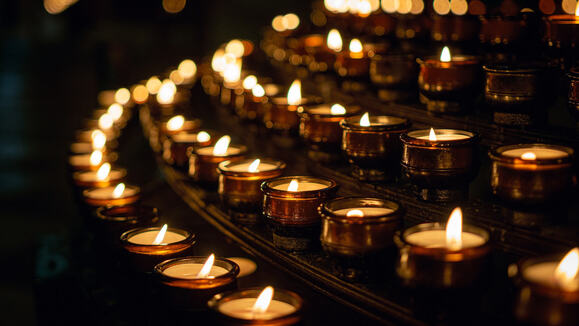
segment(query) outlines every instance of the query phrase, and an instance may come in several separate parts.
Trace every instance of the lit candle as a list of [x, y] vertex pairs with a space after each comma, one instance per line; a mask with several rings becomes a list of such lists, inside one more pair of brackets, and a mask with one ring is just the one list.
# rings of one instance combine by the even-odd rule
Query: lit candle
[[337, 29], [331, 29], [328, 34], [327, 37], [327, 47], [333, 51], [336, 52], [341, 52], [342, 50], [343, 44], [342, 40], [341, 35]]
[[467, 139], [471, 137], [470, 136], [465, 134], [459, 133], [454, 133], [449, 129], [450, 130], [445, 129], [444, 132], [437, 134], [435, 129], [431, 128], [429, 134], [427, 135], [423, 135], [417, 136], [414, 138], [421, 139], [432, 141], [447, 141]]
[[92, 170], [75, 172], [73, 175], [73, 179], [76, 185], [83, 187], [106, 187], [113, 183], [121, 181], [126, 175], [126, 169], [121, 169], [111, 168], [111, 164], [107, 162], [102, 164], [96, 171]]
[[175, 278], [189, 279], [210, 278], [214, 278], [221, 275], [228, 273], [228, 270], [222, 267], [214, 265], [215, 256], [212, 253], [204, 264], [185, 261], [181, 262], [182, 263], [172, 265], [163, 270], [162, 273], [167, 276]]
[[189, 175], [197, 181], [213, 185], [218, 181], [219, 175], [217, 171], [217, 167], [221, 162], [234, 159], [241, 159], [247, 150], [245, 146], [230, 146], [231, 137], [226, 135], [222, 137], [216, 142], [214, 146], [203, 147], [193, 150], [189, 160]]
[[579, 278], [577, 277], [579, 268], [579, 248], [574, 248], [566, 254], [564, 258], [559, 261], [550, 261], [542, 262], [530, 265], [523, 269], [522, 277], [531, 282], [537, 283], [551, 288], [560, 289], [567, 291], [575, 291], [579, 290]]
[[223, 136], [218, 140], [214, 146], [209, 146], [200, 148], [196, 150], [196, 153], [200, 155], [209, 155], [223, 157], [228, 156], [235, 155], [239, 154], [242, 150], [242, 148], [234, 146], [229, 146], [231, 139], [229, 136]]
[[352, 207], [354, 208], [349, 208], [334, 210], [333, 213], [340, 216], [351, 217], [374, 217], [388, 214], [394, 212], [394, 210], [389, 208], [377, 207]]
[[299, 119], [297, 112], [299, 106], [312, 105], [318, 103], [320, 99], [308, 97], [302, 97], [301, 88], [301, 80], [295, 79], [288, 91], [287, 97], [282, 97], [280, 96], [271, 98], [271, 103], [267, 107], [264, 113], [264, 120], [266, 127], [282, 131], [291, 131], [297, 129], [299, 125]]
[[323, 189], [328, 187], [327, 183], [315, 182], [302, 181], [300, 182], [296, 179], [292, 179], [291, 181], [278, 184], [272, 187], [275, 189], [290, 192], [313, 191]]
[[353, 38], [349, 44], [349, 49], [346, 53], [342, 52], [338, 53], [335, 63], [335, 69], [340, 76], [357, 77], [366, 76], [369, 71], [370, 60], [364, 51], [362, 44], [359, 39]]
[[512, 149], [503, 151], [502, 155], [507, 157], [518, 158], [522, 160], [531, 162], [536, 160], [553, 159], [559, 159], [569, 157], [569, 152], [553, 148], [531, 146], [525, 147]]
[[160, 230], [151, 230], [138, 233], [127, 238], [130, 243], [142, 245], [164, 245], [173, 243], [181, 241], [187, 237], [182, 234], [174, 231], [168, 230], [167, 224], [164, 224]]
[[118, 203], [131, 203], [137, 200], [140, 192], [140, 188], [135, 186], [126, 185], [123, 183], [117, 184], [119, 185], [99, 188], [93, 188], [82, 191], [86, 202], [94, 206], [103, 206], [109, 204], [118, 206]]
[[362, 44], [359, 39], [353, 38], [355, 39], [352, 39], [349, 45], [349, 54], [351, 58], [356, 59], [360, 59], [364, 57], [363, 49]]
[[73, 169], [82, 170], [95, 170], [99, 168], [105, 158], [103, 152], [96, 150], [89, 154], [83, 154], [73, 155], [69, 156], [69, 164]]

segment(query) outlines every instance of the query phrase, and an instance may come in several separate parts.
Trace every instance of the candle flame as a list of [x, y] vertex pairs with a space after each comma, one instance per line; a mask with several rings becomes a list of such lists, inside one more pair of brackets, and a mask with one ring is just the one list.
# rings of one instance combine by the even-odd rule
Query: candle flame
[[579, 248], [577, 247], [568, 252], [565, 256], [560, 262], [555, 269], [554, 276], [558, 284], [564, 289], [571, 291], [575, 290], [579, 287], [579, 283], [576, 278], [577, 278], [579, 271]]
[[334, 115], [343, 115], [347, 112], [346, 111], [345, 107], [339, 104], [335, 104], [331, 106], [331, 114]]
[[224, 54], [225, 56], [225, 51], [222, 49], [217, 49], [212, 58], [211, 66], [214, 71], [218, 72], [222, 72], [225, 68], [225, 59]]
[[287, 99], [288, 105], [299, 105], [301, 102], [301, 82], [299, 79], [295, 79], [291, 85], [287, 95]]
[[96, 174], [97, 180], [102, 181], [108, 178], [111, 169], [111, 165], [107, 162], [108, 163], [105, 163], [98, 169]]
[[575, 12], [575, 16], [579, 17], [579, 0], [576, 5]]
[[119, 88], [115, 93], [114, 97], [116, 102], [122, 105], [123, 105], [129, 102], [131, 95], [130, 91], [126, 88]]
[[[225, 81], [226, 82], [231, 83], [235, 83], [239, 81], [241, 76], [241, 73], [242, 63], [241, 59], [235, 59], [230, 63], [226, 64], [223, 73], [223, 77]], [[228, 53], [225, 57], [227, 58]]]
[[437, 141], [437, 137], [435, 132], [433, 128], [430, 129], [429, 137], [429, 141]]
[[123, 106], [117, 103], [114, 103], [109, 106], [107, 110], [107, 114], [111, 117], [113, 121], [117, 121], [122, 117], [123, 113]]
[[440, 57], [440, 61], [443, 62], [450, 62], [452, 58], [451, 55], [449, 48], [446, 46], [445, 46], [442, 51]]
[[158, 233], [156, 237], [152, 243], [154, 245], [160, 245], [163, 241], [168, 227], [165, 223]]
[[211, 138], [210, 134], [204, 131], [201, 131], [197, 134], [196, 138], [198, 142], [206, 142], [210, 140]]
[[351, 53], [361, 53], [363, 49], [362, 44], [359, 39], [355, 38], [353, 39], [352, 39], [349, 45], [349, 49]]
[[182, 128], [185, 122], [185, 119], [183, 115], [176, 115], [168, 120], [166, 124], [166, 128], [171, 131], [176, 131]]
[[334, 13], [344, 13], [348, 11], [350, 6], [349, 1], [345, 0], [324, 0], [324, 5], [327, 10]]
[[258, 170], [260, 163], [260, 159], [255, 159], [249, 166], [248, 171], [251, 172], [258, 172]]
[[328, 34], [327, 37], [327, 47], [334, 51], [334, 52], [338, 52], [342, 51], [343, 43], [340, 32], [336, 29], [331, 29]]
[[258, 97], [262, 97], [265, 95], [265, 91], [263, 87], [259, 84], [257, 84], [252, 88], [252, 92], [253, 96]]
[[360, 126], [364, 127], [368, 127], [372, 124], [370, 124], [369, 114], [367, 111], [361, 118], [359, 124], [360, 122]]
[[297, 192], [299, 188], [299, 184], [297, 180], [293, 178], [288, 186], [287, 191], [293, 192]]
[[126, 187], [124, 183], [119, 183], [114, 189], [112, 193], [113, 198], [120, 198], [124, 192]]
[[190, 59], [185, 59], [179, 64], [178, 69], [178, 70], [181, 75], [182, 76], [187, 79], [191, 78], [195, 75], [197, 71], [197, 67], [194, 61]]
[[272, 286], [267, 286], [260, 294], [256, 300], [256, 301], [252, 309], [253, 314], [254, 313], [265, 313], [267, 310], [270, 304], [274, 294], [274, 290]]
[[98, 125], [100, 129], [106, 130], [111, 128], [113, 125], [113, 119], [110, 114], [106, 113], [105, 113], [101, 115], [98, 121]]
[[364, 212], [358, 209], [351, 209], [353, 210], [349, 210], [346, 214], [347, 217], [364, 217]]
[[156, 97], [157, 101], [161, 104], [171, 104], [173, 101], [177, 90], [176, 86], [173, 81], [169, 79], [165, 79], [162, 83], [159, 89]]
[[257, 80], [256, 76], [252, 75], [248, 75], [243, 81], [242, 86], [246, 89], [248, 90], [251, 89], [257, 85]]
[[536, 154], [532, 152], [526, 152], [521, 155], [521, 159], [526, 160], [536, 160]]
[[454, 250], [459, 250], [462, 246], [462, 212], [460, 207], [456, 207], [452, 212], [448, 220], [446, 227], [446, 244], [447, 248]]
[[207, 278], [209, 275], [214, 264], [215, 258], [214, 254], [211, 254], [206, 261], [201, 269], [198, 273], [196, 277], [199, 278]]
[[91, 166], [96, 166], [100, 164], [102, 160], [103, 156], [102, 152], [100, 150], [96, 150], [92, 152], [90, 156], [90, 162]]
[[231, 140], [230, 136], [226, 135], [226, 136], [221, 137], [216, 143], [213, 150], [213, 155], [217, 156], [220, 155], [225, 155], [229, 146]]
[[100, 130], [95, 130], [91, 133], [92, 143], [93, 149], [102, 149], [105, 147], [107, 139], [105, 134]]
[[146, 86], [148, 93], [154, 95], [158, 93], [162, 83], [157, 76], [151, 76], [147, 81], [145, 86]]

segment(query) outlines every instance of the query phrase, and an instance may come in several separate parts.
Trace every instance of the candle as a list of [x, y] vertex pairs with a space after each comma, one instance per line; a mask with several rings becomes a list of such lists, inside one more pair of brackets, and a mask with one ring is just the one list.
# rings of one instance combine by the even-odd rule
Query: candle
[[[162, 270], [162, 274], [174, 278], [188, 279], [209, 278], [214, 278], [225, 274], [229, 272], [228, 270], [222, 267], [214, 265], [210, 259], [215, 259], [213, 253], [204, 264], [185, 261], [181, 262], [182, 263], [172, 265]], [[209, 261], [211, 263], [207, 269]]]
[[519, 158], [524, 161], [528, 161], [533, 162], [536, 160], [555, 159], [560, 159], [569, 157], [570, 155], [567, 151], [561, 150], [555, 148], [543, 147], [530, 146], [528, 147], [516, 148], [503, 151], [502, 154], [504, 156], [514, 158]]
[[327, 183], [311, 182], [303, 181], [299, 182], [294, 179], [288, 182], [281, 183], [273, 187], [273, 189], [281, 190], [291, 192], [312, 191], [324, 189], [328, 187]]
[[388, 214], [394, 212], [394, 210], [389, 208], [375, 207], [353, 207], [349, 208], [334, 210], [333, 213], [340, 216], [353, 217], [374, 217]]
[[127, 185], [121, 183], [115, 186], [111, 186], [100, 188], [90, 188], [83, 191], [83, 198], [86, 203], [92, 206], [118, 206], [131, 204], [137, 202], [140, 197], [140, 188], [135, 186]]
[[[156, 230], [148, 231], [136, 234], [128, 238], [127, 241], [134, 244], [145, 245], [153, 245], [156, 239], [160, 232]], [[166, 231], [162, 240], [159, 245], [169, 244], [181, 241], [187, 238], [182, 234], [171, 231]]]
[[265, 312], [255, 313], [253, 310], [253, 306], [255, 305], [256, 299], [252, 298], [241, 298], [225, 302], [218, 307], [219, 311], [224, 314], [234, 318], [250, 320], [256, 319], [261, 320], [268, 320], [288, 315], [296, 311], [296, 310], [291, 304], [276, 300], [272, 300]]
[[444, 133], [439, 131], [438, 135], [435, 130], [431, 127], [429, 134], [430, 135], [418, 135], [414, 138], [419, 139], [420, 139], [432, 141], [449, 141], [466, 139], [471, 138], [471, 136], [466, 134], [460, 133], [453, 133], [453, 131], [452, 130], [446, 131]]
[[196, 148], [209, 146], [212, 141], [211, 135], [205, 131], [201, 131], [197, 133], [181, 132], [170, 136], [170, 138], [164, 143], [164, 158], [169, 162], [180, 168], [188, 166], [189, 156]]
[[115, 162], [117, 157], [116, 153], [112, 153], [104, 154], [101, 150], [96, 150], [89, 153], [84, 154], [80, 154], [70, 155], [68, 163], [71, 168], [75, 170], [98, 170], [103, 163], [108, 162]]
[[338, 53], [335, 63], [335, 70], [340, 76], [359, 77], [366, 75], [369, 71], [370, 60], [364, 50], [362, 44], [359, 39], [354, 38], [350, 42], [349, 47], [349, 51]]
[[415, 56], [411, 54], [394, 54], [386, 53], [384, 54], [376, 54], [370, 58], [369, 74], [371, 82], [378, 87], [378, 97], [384, 101], [398, 101], [407, 99], [415, 93], [416, 81], [418, 77], [418, 67]]
[[288, 132], [297, 130], [299, 125], [299, 119], [297, 112], [299, 106], [310, 106], [319, 103], [319, 99], [310, 97], [302, 97], [301, 92], [301, 81], [297, 78], [292, 84], [289, 89], [286, 97], [272, 97], [271, 100], [266, 107], [264, 114], [264, 122], [267, 128], [269, 128], [284, 132]]
[[217, 171], [218, 163], [229, 160], [238, 160], [242, 158], [247, 150], [246, 146], [229, 146], [231, 138], [228, 136], [223, 136], [216, 142], [214, 146], [204, 147], [193, 150], [189, 160], [189, 175], [196, 181], [209, 185], [215, 185], [220, 177]]
[[117, 183], [123, 180], [126, 175], [126, 169], [121, 169], [111, 168], [110, 163], [104, 163], [95, 171], [78, 171], [73, 174], [73, 179], [76, 185], [80, 187], [107, 187], [112, 184]]
[[116, 251], [118, 244], [118, 235], [130, 229], [137, 227], [148, 227], [156, 224], [159, 220], [158, 211], [155, 207], [143, 205], [126, 205], [122, 206], [118, 206], [98, 207], [95, 213], [96, 218], [97, 240], [101, 240], [106, 246], [113, 247]]

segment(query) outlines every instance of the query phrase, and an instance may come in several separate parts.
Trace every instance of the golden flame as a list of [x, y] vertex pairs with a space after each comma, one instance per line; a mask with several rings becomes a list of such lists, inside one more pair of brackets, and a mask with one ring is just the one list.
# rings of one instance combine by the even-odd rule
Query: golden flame
[[191, 78], [195, 75], [197, 71], [197, 67], [194, 61], [190, 59], [185, 59], [179, 64], [178, 69], [178, 70], [181, 75], [182, 76], [187, 79]]
[[98, 181], [102, 181], [107, 179], [109, 175], [111, 169], [111, 165], [109, 163], [105, 163], [97, 170], [96, 177]]
[[217, 156], [226, 154], [231, 140], [230, 136], [226, 135], [226, 136], [221, 137], [216, 143], [213, 150], [213, 155]]
[[123, 183], [119, 183], [114, 189], [112, 193], [113, 198], [120, 198], [123, 194], [125, 190], [125, 184]]
[[92, 141], [92, 145], [93, 149], [102, 149], [105, 147], [107, 139], [106, 135], [100, 130], [94, 130], [91, 134]]
[[112, 121], [117, 121], [122, 117], [123, 113], [123, 106], [117, 103], [113, 103], [115, 104], [112, 104], [108, 107], [107, 112], [111, 117], [114, 120]]
[[446, 244], [447, 248], [454, 250], [460, 249], [462, 246], [462, 212], [460, 207], [456, 207], [452, 212], [448, 220], [446, 227]]
[[362, 17], [366, 17], [370, 15], [370, 14], [373, 10], [372, 5], [369, 0], [362, 0], [357, 3], [356, 7], [353, 11]]
[[336, 29], [331, 29], [328, 34], [327, 37], [327, 47], [332, 50], [336, 52], [340, 52], [342, 50], [343, 44], [343, 43], [340, 32]]
[[408, 14], [412, 9], [412, 1], [410, 0], [400, 0], [395, 2], [397, 2], [397, 7], [396, 11], [401, 14]]
[[360, 126], [365, 127], [369, 127], [371, 125], [369, 117], [369, 113], [367, 111], [361, 118], [359, 124], [360, 122]]
[[215, 258], [214, 254], [211, 254], [206, 261], [201, 269], [196, 276], [198, 278], [207, 278], [209, 275], [214, 264]]
[[257, 80], [256, 76], [252, 75], [248, 75], [243, 81], [242, 86], [246, 89], [248, 90], [251, 89], [257, 85]]
[[568, 252], [555, 269], [554, 276], [558, 284], [563, 288], [571, 291], [576, 290], [579, 284], [575, 279], [577, 277], [579, 270], [579, 248], [577, 247]]
[[299, 79], [295, 79], [291, 85], [287, 94], [287, 99], [288, 105], [299, 105], [301, 102], [301, 82]]
[[575, 12], [575, 16], [578, 16], [579, 18], [579, 0], [576, 5]]
[[429, 141], [437, 141], [437, 137], [435, 132], [433, 128], [430, 129], [429, 137]]
[[536, 160], [536, 154], [532, 152], [526, 152], [521, 155], [521, 159], [526, 160]]
[[225, 56], [225, 51], [222, 49], [217, 49], [212, 58], [211, 66], [214, 71], [218, 72], [222, 72], [225, 68], [225, 59], [224, 54]]
[[443, 62], [450, 62], [452, 58], [451, 55], [449, 48], [446, 46], [445, 46], [442, 51], [440, 57], [440, 61]]
[[105, 113], [101, 115], [98, 121], [98, 124], [99, 128], [104, 130], [109, 129], [112, 127], [114, 122], [112, 117], [110, 114], [106, 113]]
[[185, 119], [183, 115], [176, 115], [168, 120], [166, 124], [166, 128], [170, 131], [176, 131], [182, 128], [185, 122]]
[[102, 162], [103, 154], [100, 150], [96, 150], [91, 153], [89, 161], [91, 166], [96, 166], [100, 164]]
[[153, 76], [149, 78], [146, 83], [146, 87], [149, 93], [150, 94], [154, 95], [157, 94], [162, 84], [161, 80], [157, 77], [155, 76]]
[[359, 39], [355, 38], [353, 39], [352, 39], [349, 45], [349, 49], [351, 53], [361, 53], [363, 50], [362, 44]]
[[244, 45], [243, 44], [240, 40], [234, 39], [227, 43], [225, 50], [226, 53], [231, 54], [237, 58], [238, 58], [242, 57], [245, 51]]
[[239, 81], [241, 76], [241, 73], [242, 63], [241, 59], [236, 59], [238, 60], [233, 60], [232, 62], [225, 65], [225, 68], [223, 72], [223, 77], [225, 81], [226, 82], [231, 83], [235, 83]]
[[296, 179], [292, 179], [288, 186], [287, 191], [294, 192], [298, 191], [299, 187], [299, 184], [297, 180]]
[[185, 79], [178, 70], [172, 70], [169, 75], [169, 79], [177, 85], [181, 85], [185, 80]]
[[130, 91], [126, 88], [119, 88], [115, 93], [114, 97], [116, 102], [120, 104], [124, 105], [130, 101], [131, 95]]
[[210, 134], [204, 131], [202, 131], [197, 134], [196, 138], [198, 142], [206, 142], [210, 140], [211, 138]]
[[146, 86], [142, 85], [137, 85], [133, 90], [133, 91], [132, 95], [135, 102], [140, 104], [145, 102], [148, 98], [149, 92]]
[[165, 223], [158, 233], [156, 237], [152, 243], [154, 245], [160, 245], [163, 241], [168, 227]]
[[250, 172], [258, 172], [260, 163], [260, 159], [256, 159], [249, 165], [248, 170]]
[[177, 89], [175, 84], [171, 80], [167, 79], [165, 79], [162, 83], [157, 94], [156, 98], [158, 103], [163, 104], [170, 104], [173, 102]]
[[332, 115], [344, 115], [346, 112], [346, 108], [343, 106], [339, 104], [335, 104], [333, 105], [332, 105], [330, 110]]
[[260, 294], [256, 300], [255, 304], [252, 308], [252, 313], [265, 313], [267, 310], [270, 304], [274, 294], [274, 290], [272, 286], [267, 286]]
[[262, 97], [265, 95], [265, 91], [263, 87], [259, 84], [257, 84], [252, 88], [252, 92], [253, 96], [258, 97]]
[[346, 214], [347, 217], [364, 217], [364, 212], [358, 209], [351, 209], [353, 210], [349, 210]]

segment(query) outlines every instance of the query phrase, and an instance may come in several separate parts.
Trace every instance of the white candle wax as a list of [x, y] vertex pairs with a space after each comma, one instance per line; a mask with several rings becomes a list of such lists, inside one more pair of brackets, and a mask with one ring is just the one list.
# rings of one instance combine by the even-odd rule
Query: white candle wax
[[[152, 245], [156, 238], [160, 230], [150, 230], [152, 231], [147, 231], [136, 234], [127, 239], [127, 241], [134, 244], [143, 245]], [[161, 244], [169, 244], [184, 240], [186, 238], [184, 235], [168, 230], [167, 230], [165, 235]]]
[[120, 170], [116, 169], [111, 169], [109, 173], [108, 177], [103, 180], [98, 180], [97, 175], [97, 171], [87, 171], [81, 172], [75, 175], [75, 176], [78, 181], [87, 182], [105, 181], [112, 180], [117, 180], [123, 177], [124, 173]]
[[197, 150], [196, 152], [201, 155], [221, 156], [227, 156], [239, 154], [241, 151], [241, 149], [237, 147], [231, 146], [227, 148], [227, 152], [225, 154], [221, 155], [214, 155], [213, 153], [214, 147], [212, 146], [208, 146], [210, 147], [204, 147]]
[[[531, 282], [555, 288], [559, 288], [560, 287], [555, 277], [555, 271], [560, 261], [551, 261], [549, 262], [543, 262], [531, 265], [526, 267], [522, 272], [524, 279]], [[567, 284], [573, 288], [579, 288], [579, 278], [573, 278], [572, 284]]]
[[[328, 187], [327, 185], [323, 183], [304, 181], [298, 181], [298, 188], [296, 192], [303, 191], [310, 191], [323, 189]], [[273, 189], [287, 191], [290, 184], [290, 182], [287, 182], [274, 186], [273, 185]]]
[[[117, 199], [113, 197], [113, 192], [116, 186], [109, 186], [111, 187], [97, 188], [91, 189], [87, 191], [85, 196], [88, 198], [105, 200], [108, 199]], [[119, 198], [125, 198], [133, 196], [138, 193], [138, 188], [132, 186], [126, 185], [124, 190], [122, 194]]]
[[[446, 247], [446, 230], [427, 230], [413, 233], [406, 236], [406, 241], [412, 244], [423, 247], [430, 248], [442, 248]], [[473, 233], [467, 232], [462, 232], [462, 244], [461, 248], [468, 248], [475, 247], [485, 244], [485, 239], [481, 236]]]
[[368, 119], [370, 120], [369, 121], [370, 125], [366, 126], [362, 126], [359, 121], [357, 122], [358, 126], [362, 127], [381, 126], [385, 126], [392, 125], [401, 124], [405, 122], [405, 120], [400, 118], [395, 117], [383, 116], [373, 116]]
[[[229, 165], [228, 165], [227, 169], [231, 171], [238, 172], [249, 172], [249, 167], [252, 163], [254, 161], [248, 161], [250, 162], [245, 162], [237, 164], [238, 163], [233, 163]], [[276, 169], [277, 165], [273, 164], [260, 162], [258, 166], [258, 170], [256, 172], [270, 171]]]
[[385, 215], [393, 212], [394, 210], [388, 208], [380, 207], [351, 207], [353, 208], [342, 209], [336, 210], [332, 212], [337, 215], [347, 216], [347, 213], [352, 210], [357, 210], [362, 211], [365, 217], [372, 217]]
[[567, 152], [555, 149], [548, 148], [542, 147], [523, 147], [525, 148], [520, 148], [507, 150], [501, 153], [503, 156], [517, 158], [521, 158], [522, 155], [529, 152], [535, 154], [536, 159], [556, 159], [568, 157], [569, 155]]
[[[470, 137], [466, 135], [460, 134], [436, 134], [437, 141], [459, 140], [471, 138]], [[421, 136], [415, 137], [418, 139], [429, 140], [429, 135], [424, 135], [426, 136]]]
[[295, 307], [285, 302], [277, 300], [272, 300], [266, 311], [262, 313], [253, 313], [253, 307], [257, 299], [255, 298], [241, 298], [225, 302], [220, 304], [218, 310], [222, 313], [231, 317], [248, 320], [259, 319], [264, 320], [268, 320], [288, 315], [296, 311]]
[[[201, 263], [181, 263], [170, 266], [161, 272], [165, 275], [176, 278], [189, 279], [197, 279], [197, 275], [203, 267], [205, 265]], [[213, 265], [211, 268], [209, 275], [204, 278], [213, 278], [228, 273], [228, 270], [222, 267]]]

